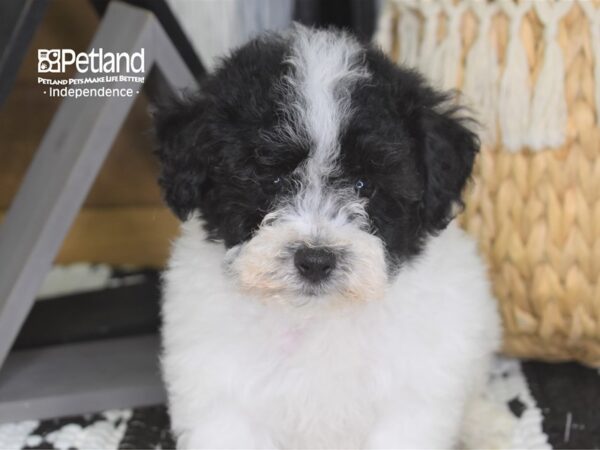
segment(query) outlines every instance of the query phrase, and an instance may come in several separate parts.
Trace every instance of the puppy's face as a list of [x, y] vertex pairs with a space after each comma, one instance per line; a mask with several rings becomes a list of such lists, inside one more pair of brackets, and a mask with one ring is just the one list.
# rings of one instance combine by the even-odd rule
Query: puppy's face
[[159, 111], [157, 118], [158, 153], [162, 163], [161, 183], [167, 203], [182, 220], [199, 213], [211, 238], [221, 240], [228, 249], [226, 265], [243, 290], [264, 298], [300, 304], [321, 299], [362, 302], [380, 298], [395, 272], [419, 253], [426, 238], [445, 228], [471, 170], [478, 147], [476, 138], [445, 105], [447, 97], [427, 87], [419, 75], [397, 67], [380, 54], [340, 32], [311, 30], [297, 26], [289, 35], [264, 37], [247, 44], [222, 63], [221, 67], [204, 81], [198, 95]]

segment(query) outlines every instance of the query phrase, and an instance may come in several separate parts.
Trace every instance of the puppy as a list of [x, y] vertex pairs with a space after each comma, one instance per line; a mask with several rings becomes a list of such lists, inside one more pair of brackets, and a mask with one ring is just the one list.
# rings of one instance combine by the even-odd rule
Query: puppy
[[[473, 445], [488, 446], [480, 431], [491, 424], [479, 414], [491, 410], [481, 403], [489, 363], [500, 337], [498, 314], [475, 245], [452, 221], [478, 150], [478, 139], [445, 94], [430, 88], [418, 73], [397, 67], [378, 51], [339, 31], [310, 29], [297, 26], [287, 33], [262, 36], [237, 50], [204, 80], [199, 93], [157, 111], [156, 123], [162, 169], [160, 180], [166, 201], [183, 223], [164, 280], [162, 363], [174, 433], [180, 448], [451, 448], [476, 435]], [[461, 428], [465, 422], [476, 423], [477, 430]], [[465, 420], [473, 410], [478, 419]]]

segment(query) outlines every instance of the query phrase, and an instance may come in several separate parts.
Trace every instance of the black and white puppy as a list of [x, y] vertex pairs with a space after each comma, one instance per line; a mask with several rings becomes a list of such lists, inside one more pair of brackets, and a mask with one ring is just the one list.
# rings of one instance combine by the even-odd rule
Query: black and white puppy
[[444, 94], [430, 88], [417, 73], [397, 67], [380, 53], [343, 32], [295, 27], [290, 33], [260, 37], [234, 52], [204, 81], [198, 94], [158, 111], [156, 122], [162, 172], [160, 180], [167, 203], [183, 222], [164, 280], [163, 368], [173, 426], [180, 448], [443, 448], [461, 445], [489, 447], [503, 445], [505, 419], [482, 396], [490, 359], [500, 340], [499, 320], [482, 263], [472, 242], [452, 221], [478, 150], [478, 140]]

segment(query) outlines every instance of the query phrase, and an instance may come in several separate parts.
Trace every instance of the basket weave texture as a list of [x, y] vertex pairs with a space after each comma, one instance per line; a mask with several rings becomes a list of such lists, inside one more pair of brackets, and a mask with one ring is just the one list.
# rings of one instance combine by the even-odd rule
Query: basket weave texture
[[[568, 111], [565, 143], [558, 148], [536, 151], [524, 148], [520, 151], [508, 151], [500, 144], [484, 146], [477, 162], [472, 182], [465, 195], [466, 207], [459, 220], [465, 229], [478, 240], [482, 252], [488, 260], [494, 292], [499, 301], [505, 330], [504, 351], [511, 355], [555, 361], [576, 360], [589, 365], [600, 366], [600, 130], [596, 116], [594, 76], [594, 61], [590, 24], [579, 3], [573, 2], [573, 6], [560, 22], [557, 36], [564, 58], [565, 97]], [[525, 17], [520, 31], [529, 64], [531, 84], [535, 84], [544, 56], [544, 28], [533, 8]], [[457, 88], [462, 86], [466, 56], [477, 34], [478, 23], [474, 14], [467, 9], [462, 19], [461, 30], [462, 55], [457, 74]], [[492, 39], [497, 49], [500, 70], [504, 69], [504, 57], [508, 39], [509, 26], [507, 17], [501, 11], [493, 17], [491, 28]], [[391, 48], [387, 49], [393, 59], [398, 61], [400, 44], [396, 29], [401, 11], [392, 9], [395, 2], [391, 2]], [[445, 22], [441, 19], [439, 34], [443, 39]]]

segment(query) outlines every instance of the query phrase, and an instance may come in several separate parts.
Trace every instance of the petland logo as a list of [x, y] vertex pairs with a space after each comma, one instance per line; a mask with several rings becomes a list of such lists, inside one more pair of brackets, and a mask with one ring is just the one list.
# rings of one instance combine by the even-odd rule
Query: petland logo
[[[76, 52], [71, 49], [38, 49], [38, 84], [44, 87], [43, 93], [51, 97], [69, 97], [74, 99], [93, 97], [133, 97], [139, 94], [140, 89], [144, 82], [145, 60], [145, 52], [143, 48], [134, 53], [105, 51], [101, 47], [87, 52]], [[74, 68], [78, 75], [71, 78], [64, 78], [69, 68]], [[45, 75], [52, 74], [52, 78]]]
[[78, 53], [71, 49], [38, 49], [38, 73], [65, 73], [67, 68], [74, 65], [77, 72], [83, 74], [90, 72], [94, 74], [135, 73], [143, 73], [145, 67], [143, 47], [139, 52], [130, 53], [124, 52], [110, 52], [100, 49], [92, 49], [89, 53], [83, 52]]

